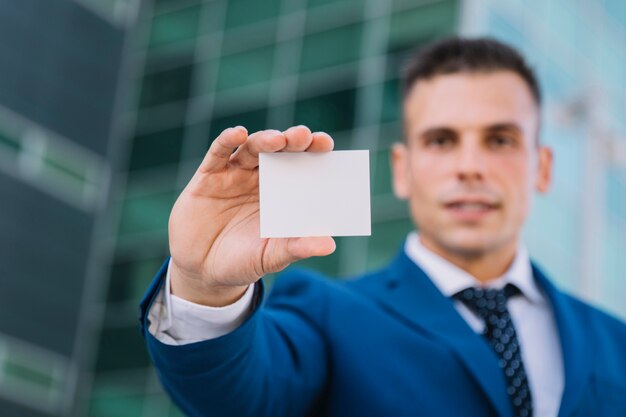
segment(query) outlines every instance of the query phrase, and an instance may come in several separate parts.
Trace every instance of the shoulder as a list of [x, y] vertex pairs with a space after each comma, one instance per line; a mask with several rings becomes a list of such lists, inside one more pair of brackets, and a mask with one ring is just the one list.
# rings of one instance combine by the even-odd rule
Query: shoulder
[[626, 350], [626, 323], [617, 317], [570, 294], [560, 293], [564, 301], [569, 305], [571, 309], [577, 317], [580, 325], [587, 326], [586, 333], [593, 337], [599, 344], [608, 341], [613, 345], [619, 346]]

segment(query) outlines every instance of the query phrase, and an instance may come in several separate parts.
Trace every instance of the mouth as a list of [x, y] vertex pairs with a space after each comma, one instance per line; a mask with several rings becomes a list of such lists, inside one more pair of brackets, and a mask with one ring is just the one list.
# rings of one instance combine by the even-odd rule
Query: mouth
[[455, 218], [462, 221], [476, 222], [481, 220], [490, 214], [500, 209], [501, 205], [497, 202], [485, 199], [475, 199], [457, 199], [444, 203], [444, 208]]

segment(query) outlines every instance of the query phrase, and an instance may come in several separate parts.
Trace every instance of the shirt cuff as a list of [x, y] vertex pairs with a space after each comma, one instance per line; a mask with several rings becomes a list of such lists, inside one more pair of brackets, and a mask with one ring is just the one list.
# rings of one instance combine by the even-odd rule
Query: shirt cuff
[[171, 345], [182, 345], [216, 338], [231, 332], [244, 322], [251, 310], [254, 292], [254, 285], [250, 285], [241, 298], [232, 304], [222, 307], [213, 307], [197, 304], [171, 294], [170, 285], [170, 264], [168, 264], [165, 283], [155, 298], [148, 315], [150, 333], [160, 342]]

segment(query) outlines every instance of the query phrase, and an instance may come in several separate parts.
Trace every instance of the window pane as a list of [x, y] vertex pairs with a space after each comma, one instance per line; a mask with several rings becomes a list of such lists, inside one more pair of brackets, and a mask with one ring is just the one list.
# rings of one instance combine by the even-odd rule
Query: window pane
[[267, 109], [259, 109], [255, 110], [231, 115], [216, 118], [211, 121], [210, 134], [210, 141], [212, 142], [221, 132], [227, 128], [239, 125], [245, 126], [250, 134], [256, 131], [266, 129]]
[[20, 152], [22, 147], [19, 139], [13, 137], [0, 131], [0, 151], [9, 153], [15, 156]]
[[377, 222], [372, 225], [372, 236], [369, 241], [368, 250], [367, 269], [379, 268], [392, 259], [392, 258], [402, 245], [403, 240], [406, 236], [408, 232], [415, 228], [409, 218], [384, 222]]
[[137, 170], [169, 164], [177, 163], [179, 161], [184, 133], [184, 128], [176, 128], [158, 132], [141, 135], [135, 137], [131, 154], [130, 167], [130, 171]]
[[361, 24], [346, 26], [336, 29], [308, 35], [304, 38], [301, 62], [301, 71], [304, 72], [347, 63], [354, 61], [358, 58], [360, 46]]
[[155, 46], [173, 42], [187, 40], [196, 36], [198, 29], [199, 17], [201, 6], [194, 6], [155, 16], [152, 22], [149, 41], [149, 46]]
[[150, 362], [142, 336], [136, 325], [122, 328], [105, 328], [101, 335], [98, 358], [96, 367], [98, 371], [106, 371], [129, 368], [148, 367]]
[[325, 131], [330, 133], [349, 129], [353, 128], [355, 111], [355, 90], [352, 89], [340, 91], [301, 100], [296, 103], [294, 124], [302, 124], [306, 125], [314, 131]]
[[140, 102], [140, 107], [145, 107], [154, 106], [185, 99], [189, 96], [193, 65], [184, 66], [161, 72], [146, 75], [143, 80]]
[[414, 48], [417, 42], [423, 42], [436, 37], [452, 34], [456, 25], [458, 4], [456, 0], [454, 1], [439, 1], [424, 5], [408, 11], [403, 10], [392, 15], [390, 26], [389, 39], [389, 49], [394, 50], [405, 47], [410, 48]]
[[399, 120], [401, 115], [400, 100], [400, 83], [398, 79], [393, 79], [391, 80], [385, 81], [383, 89], [383, 104], [381, 110], [380, 123], [386, 123], [393, 122]]
[[330, 4], [345, 3], [361, 3], [361, 0], [309, 0], [308, 7], [313, 8], [319, 6]]
[[119, 261], [113, 265], [110, 281], [108, 297], [108, 303], [117, 302], [139, 301], [147, 289], [152, 280], [167, 257], [164, 255], [163, 257], [151, 259], [144, 259]]
[[218, 77], [217, 90], [221, 90], [243, 86], [256, 83], [266, 82], [271, 79], [273, 63], [273, 47], [262, 48], [237, 54], [228, 55], [223, 57], [220, 63], [220, 69], [218, 73]]
[[391, 194], [392, 192], [391, 182], [392, 178], [391, 174], [390, 155], [389, 151], [385, 150], [376, 152], [375, 170], [372, 170], [373, 181], [372, 194], [376, 195], [381, 194]]
[[131, 392], [127, 392], [119, 388], [114, 388], [105, 390], [101, 389], [95, 389], [91, 401], [88, 415], [91, 417], [117, 417], [121, 416], [128, 417], [141, 417], [142, 415], [144, 396]]
[[170, 211], [177, 196], [176, 192], [161, 192], [163, 193], [150, 194], [137, 197], [129, 197], [124, 201], [122, 209], [122, 215], [120, 225], [120, 235], [124, 235], [132, 233], [137, 233], [155, 231], [159, 231], [166, 232], [168, 219]]
[[228, 9], [226, 19], [226, 28], [231, 28], [261, 21], [276, 16], [280, 6], [281, 0], [275, 0], [251, 1], [247, 0], [230, 0], [228, 3]]

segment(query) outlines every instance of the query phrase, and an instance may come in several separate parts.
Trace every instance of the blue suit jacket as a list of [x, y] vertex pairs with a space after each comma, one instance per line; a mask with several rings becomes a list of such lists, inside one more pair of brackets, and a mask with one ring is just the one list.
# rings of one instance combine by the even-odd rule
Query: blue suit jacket
[[[333, 282], [311, 271], [289, 270], [279, 278], [267, 300], [254, 306], [254, 313], [235, 331], [219, 338], [182, 346], [171, 346], [160, 343], [147, 330], [147, 310], [164, 280], [165, 266], [160, 271], [141, 305], [141, 320], [149, 351], [164, 386], [181, 409], [191, 416], [330, 416], [342, 417], [351, 416], [512, 416], [504, 379], [495, 355], [482, 336], [476, 334], [457, 312], [450, 299], [442, 295], [429, 278], [402, 251], [388, 267], [354, 280]], [[552, 304], [560, 336], [565, 373], [565, 386], [559, 416], [626, 416], [626, 326], [621, 322], [559, 291], [535, 267], [534, 277]], [[260, 284], [257, 296], [261, 300], [263, 288]]]

